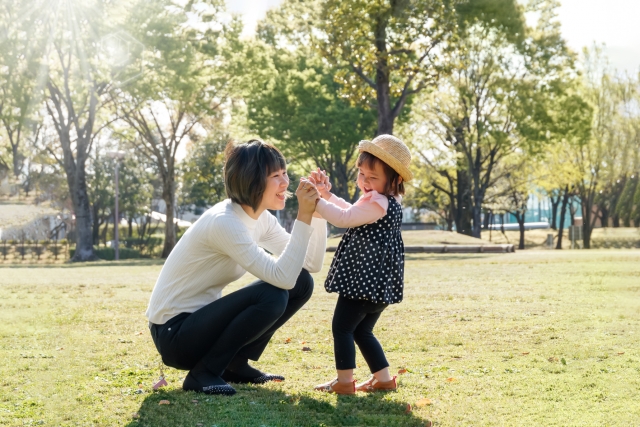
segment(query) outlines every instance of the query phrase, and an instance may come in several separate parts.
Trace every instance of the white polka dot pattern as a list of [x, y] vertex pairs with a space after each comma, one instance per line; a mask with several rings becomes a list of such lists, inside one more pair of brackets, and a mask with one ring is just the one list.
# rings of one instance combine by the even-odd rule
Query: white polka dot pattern
[[334, 257], [325, 282], [325, 287], [328, 292], [335, 292], [347, 298], [366, 300], [377, 303], [383, 303], [392, 304], [401, 302], [403, 298], [404, 258], [404, 246], [401, 235], [402, 211], [401, 206], [393, 196], [388, 196], [389, 204], [386, 215], [374, 223], [348, 229], [342, 238]]

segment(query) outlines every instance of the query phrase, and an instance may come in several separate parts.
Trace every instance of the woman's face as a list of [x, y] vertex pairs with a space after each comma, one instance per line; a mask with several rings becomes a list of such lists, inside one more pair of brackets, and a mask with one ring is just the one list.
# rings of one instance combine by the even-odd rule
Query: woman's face
[[385, 185], [387, 180], [382, 164], [380, 162], [376, 162], [373, 169], [369, 168], [367, 164], [363, 163], [358, 169], [359, 169], [357, 181], [357, 185], [364, 194], [374, 190], [381, 194], [384, 194]]
[[276, 210], [284, 209], [285, 205], [285, 193], [289, 185], [289, 178], [285, 168], [268, 175], [265, 189], [260, 207], [263, 209]]

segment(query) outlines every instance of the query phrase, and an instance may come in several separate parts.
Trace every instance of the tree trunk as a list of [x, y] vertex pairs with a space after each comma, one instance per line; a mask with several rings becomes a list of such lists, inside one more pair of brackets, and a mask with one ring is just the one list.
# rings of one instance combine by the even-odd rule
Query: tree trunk
[[132, 226], [133, 220], [132, 216], [129, 216], [128, 221], [128, 238], [132, 238], [133, 237], [132, 230]]
[[589, 194], [581, 195], [581, 199], [583, 220], [583, 245], [584, 249], [590, 249], [590, 242], [592, 231], [592, 223], [591, 225], [593, 202], [593, 197]]
[[613, 214], [612, 217], [612, 226], [615, 228], [619, 228], [620, 226], [620, 218], [618, 214]]
[[557, 211], [561, 200], [561, 196], [559, 195], [556, 197], [550, 196], [551, 205], [552, 207], [551, 212], [552, 216], [551, 227], [553, 230], [557, 230]]
[[605, 228], [608, 227], [609, 217], [609, 210], [606, 206], [602, 205], [600, 209], [600, 211], [601, 227]]
[[87, 190], [84, 166], [76, 168], [75, 188], [70, 188], [73, 195], [72, 200], [74, 211], [76, 218], [76, 249], [74, 255], [71, 260], [72, 262], [85, 261], [90, 261], [99, 259], [94, 253], [93, 246], [92, 223], [90, 205]]
[[165, 239], [162, 254], [162, 258], [167, 258], [176, 244], [176, 233], [174, 223], [174, 183], [172, 177], [171, 177], [163, 183], [163, 199], [166, 205]]
[[456, 193], [456, 208], [454, 214], [456, 228], [458, 233], [472, 236], [472, 211], [471, 188], [468, 173], [464, 170], [458, 169], [456, 183], [457, 188]]
[[562, 242], [563, 236], [564, 224], [569, 197], [569, 190], [568, 185], [565, 189], [564, 194], [562, 198], [562, 204], [560, 214], [560, 223], [558, 231], [558, 238], [557, 240], [556, 249], [562, 249]]
[[519, 244], [518, 249], [520, 250], [524, 250], [525, 248], [525, 213], [523, 212], [522, 214], [516, 213], [515, 215], [519, 225]]
[[476, 202], [473, 207], [473, 213], [472, 236], [477, 238], [481, 238], [481, 230], [482, 232], [481, 223], [481, 203]]
[[94, 245], [97, 245], [99, 242], [99, 230], [100, 224], [98, 220], [99, 209], [97, 205], [98, 204], [93, 204], [92, 207], [92, 240]]
[[18, 143], [14, 144], [15, 143], [11, 142], [12, 153], [13, 159], [13, 172], [15, 177], [19, 179], [21, 173], [24, 162], [24, 160], [23, 156], [19, 153], [18, 148]]

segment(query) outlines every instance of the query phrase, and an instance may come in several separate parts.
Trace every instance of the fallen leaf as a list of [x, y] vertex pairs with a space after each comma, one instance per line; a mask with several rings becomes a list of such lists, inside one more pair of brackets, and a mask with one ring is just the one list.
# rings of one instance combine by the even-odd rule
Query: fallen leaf
[[161, 377], [159, 381], [153, 385], [153, 389], [156, 390], [160, 388], [168, 385], [164, 377]]
[[625, 354], [625, 352], [619, 352], [616, 354], [621, 355]]
[[409, 404], [408, 403], [406, 409], [405, 413], [407, 414], [411, 413], [412, 409], [411, 405]]
[[302, 344], [306, 344], [306, 341], [303, 340], [298, 343]]
[[528, 355], [531, 353], [529, 352], [523, 352], [520, 354], [524, 355]]
[[425, 424], [425, 427], [432, 427], [433, 425], [432, 421], [428, 420], [427, 421]]
[[135, 412], [137, 413], [133, 413], [132, 416], [133, 419], [139, 419], [140, 417], [139, 413]]
[[136, 335], [141, 335], [144, 333], [139, 331], [134, 334]]
[[399, 370], [398, 369], [398, 374], [404, 374], [408, 372], [407, 369], [403, 368]]
[[285, 344], [287, 344], [291, 342], [291, 338], [289, 337], [290, 338], [286, 338], [284, 341]]
[[280, 379], [273, 379], [270, 381], [275, 382], [282, 382], [282, 380]]
[[416, 406], [418, 407], [422, 407], [427, 406], [432, 404], [432, 402], [430, 399], [426, 398], [422, 398], [416, 402]]
[[456, 380], [456, 378], [452, 377], [450, 377], [445, 380], [448, 382], [455, 382]]
[[168, 400], [160, 400], [159, 403], [159, 405], [169, 405], [170, 403], [170, 401]]
[[549, 363], [550, 362], [557, 362], [559, 359], [556, 357], [552, 357], [554, 356], [548, 358]]
[[304, 346], [306, 347], [302, 347], [302, 351], [311, 351], [311, 348], [309, 347]]

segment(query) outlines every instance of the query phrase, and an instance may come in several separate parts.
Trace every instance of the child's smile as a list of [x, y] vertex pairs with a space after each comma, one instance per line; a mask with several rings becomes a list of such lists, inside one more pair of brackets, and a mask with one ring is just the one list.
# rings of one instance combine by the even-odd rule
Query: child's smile
[[369, 168], [366, 164], [362, 164], [359, 168], [357, 184], [361, 191], [365, 193], [365, 194], [375, 190], [379, 193], [384, 194], [385, 185], [387, 180], [382, 164], [378, 162], [376, 162], [373, 169]]

